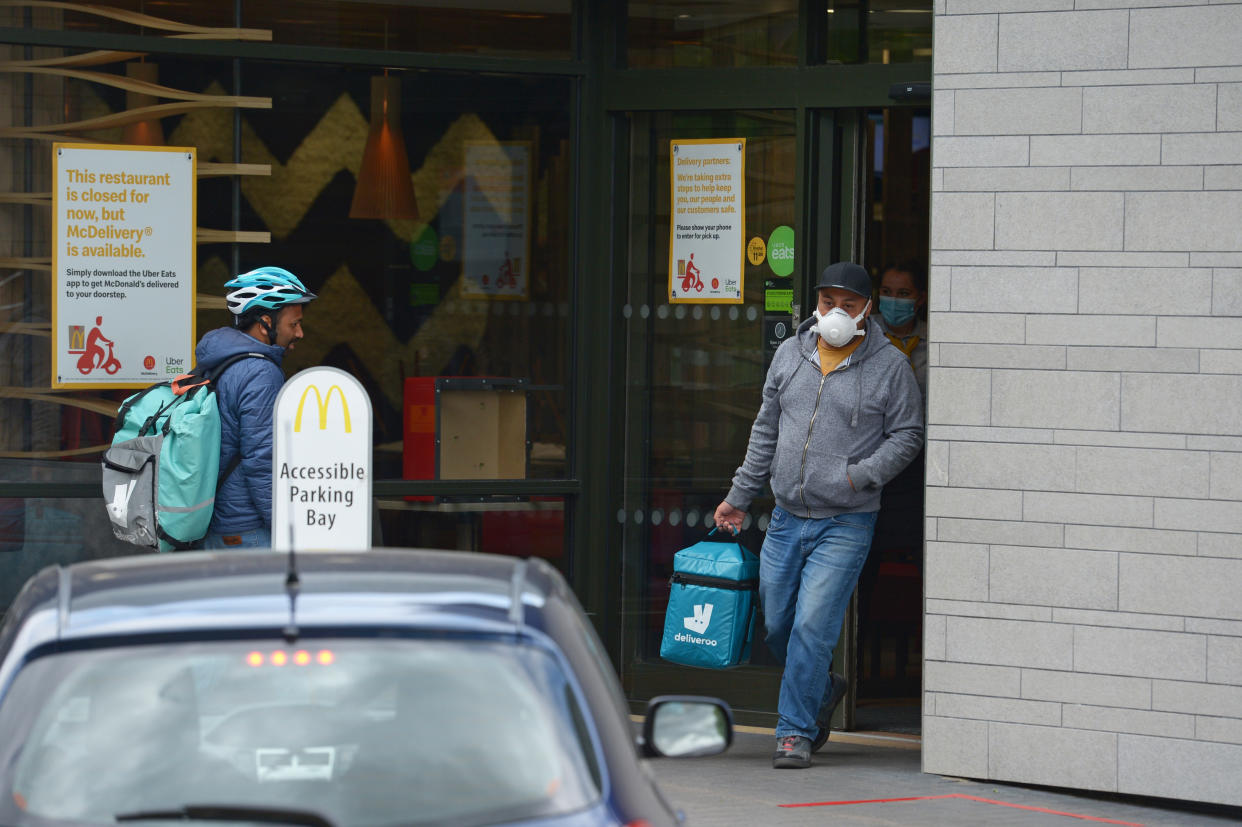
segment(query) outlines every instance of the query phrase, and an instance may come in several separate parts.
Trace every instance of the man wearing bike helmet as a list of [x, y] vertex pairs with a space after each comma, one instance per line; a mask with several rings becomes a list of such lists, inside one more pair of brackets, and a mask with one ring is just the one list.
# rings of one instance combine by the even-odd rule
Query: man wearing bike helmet
[[271, 543], [272, 456], [272, 419], [275, 399], [285, 380], [281, 365], [284, 354], [302, 338], [303, 305], [316, 298], [297, 277], [282, 268], [268, 266], [243, 273], [225, 284], [227, 305], [234, 318], [234, 326], [215, 329], [203, 336], [196, 349], [197, 368], [208, 370], [237, 354], [256, 356], [237, 361], [225, 371], [216, 384], [221, 426], [220, 474], [223, 480], [216, 496], [212, 520], [203, 546], [208, 549], [267, 548]]

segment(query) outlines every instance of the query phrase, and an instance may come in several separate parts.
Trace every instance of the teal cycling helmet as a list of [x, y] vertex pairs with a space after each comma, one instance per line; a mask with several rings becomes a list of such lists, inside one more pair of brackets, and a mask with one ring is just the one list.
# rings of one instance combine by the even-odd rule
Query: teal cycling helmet
[[305, 304], [315, 299], [316, 295], [310, 292], [296, 276], [280, 267], [266, 266], [244, 273], [225, 283], [227, 308], [233, 314], [239, 317], [251, 311], [276, 310], [288, 305]]

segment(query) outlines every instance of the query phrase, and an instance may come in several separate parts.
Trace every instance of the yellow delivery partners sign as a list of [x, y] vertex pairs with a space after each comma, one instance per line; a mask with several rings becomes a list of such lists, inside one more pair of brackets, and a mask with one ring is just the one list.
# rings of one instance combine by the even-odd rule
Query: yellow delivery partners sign
[[371, 547], [371, 495], [372, 421], [370, 400], [360, 383], [352, 375], [334, 368], [320, 367], [304, 370], [287, 381], [277, 397], [274, 414], [273, 455], [273, 507], [272, 538], [274, 548], [304, 550], [363, 550]]

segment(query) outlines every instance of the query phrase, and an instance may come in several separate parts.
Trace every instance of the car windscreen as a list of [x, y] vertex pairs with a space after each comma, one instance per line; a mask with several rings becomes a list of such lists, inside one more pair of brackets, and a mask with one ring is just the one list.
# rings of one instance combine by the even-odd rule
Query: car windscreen
[[313, 811], [340, 825], [476, 824], [565, 813], [584, 808], [599, 798], [594, 749], [582, 727], [580, 709], [557, 659], [538, 646], [493, 639], [323, 639], [292, 647], [239, 642], [160, 644], [79, 651], [43, 656], [22, 669], [0, 707], [0, 824], [113, 823], [117, 814], [179, 809], [188, 805], [260, 806]]

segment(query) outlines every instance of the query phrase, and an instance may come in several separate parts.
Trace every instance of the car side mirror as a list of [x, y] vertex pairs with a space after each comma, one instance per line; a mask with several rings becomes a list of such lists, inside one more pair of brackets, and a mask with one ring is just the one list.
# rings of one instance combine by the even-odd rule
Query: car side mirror
[[701, 696], [670, 696], [655, 697], [647, 704], [641, 743], [642, 754], [648, 757], [696, 757], [720, 754], [731, 745], [733, 738], [733, 720], [730, 706], [722, 700]]

